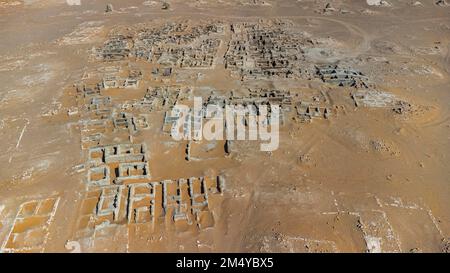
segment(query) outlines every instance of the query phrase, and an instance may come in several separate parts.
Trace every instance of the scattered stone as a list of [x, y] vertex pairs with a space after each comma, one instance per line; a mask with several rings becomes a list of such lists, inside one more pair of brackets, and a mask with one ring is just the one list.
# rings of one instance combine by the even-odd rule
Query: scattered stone
[[411, 248], [409, 252], [412, 253], [422, 253], [422, 250], [419, 248], [412, 248], [412, 250]]
[[366, 0], [366, 3], [370, 6], [378, 6], [389, 7], [392, 5], [388, 2], [383, 0]]
[[448, 239], [443, 239], [442, 242], [443, 246], [442, 247], [442, 252], [445, 253], [450, 253], [450, 238], [446, 238]]
[[303, 154], [298, 157], [298, 164], [306, 166], [310, 166], [312, 163], [311, 158], [309, 154]]
[[444, 6], [448, 6], [448, 2], [447, 4], [446, 0], [437, 0], [435, 3], [436, 5], [444, 7]]
[[394, 106], [393, 111], [397, 114], [403, 114], [411, 110], [411, 104], [404, 101], [397, 101], [395, 107]]
[[394, 132], [396, 135], [405, 135], [406, 133], [406, 129], [402, 127], [395, 129]]
[[166, 2], [163, 2], [162, 5], [162, 9], [164, 10], [168, 10], [170, 8], [170, 4]]

